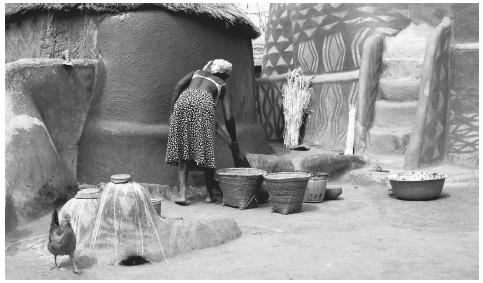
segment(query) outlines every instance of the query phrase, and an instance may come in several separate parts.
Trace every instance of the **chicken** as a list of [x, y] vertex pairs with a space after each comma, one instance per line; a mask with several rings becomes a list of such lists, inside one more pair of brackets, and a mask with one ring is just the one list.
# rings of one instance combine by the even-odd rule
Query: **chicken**
[[80, 274], [74, 260], [74, 252], [76, 248], [76, 238], [73, 230], [70, 223], [70, 214], [64, 214], [61, 222], [59, 225], [58, 217], [58, 213], [56, 209], [54, 209], [51, 222], [49, 234], [49, 241], [47, 247], [50, 253], [54, 255], [54, 261], [55, 265], [51, 269], [59, 268], [56, 260], [58, 255], [69, 255], [71, 261], [72, 261], [74, 268], [73, 272], [76, 274]]

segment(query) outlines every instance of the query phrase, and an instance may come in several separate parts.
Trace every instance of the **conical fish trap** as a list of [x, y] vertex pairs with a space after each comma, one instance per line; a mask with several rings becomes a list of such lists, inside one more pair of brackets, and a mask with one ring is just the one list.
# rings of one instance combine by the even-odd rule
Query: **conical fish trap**
[[89, 248], [89, 255], [97, 257], [97, 263], [102, 263], [117, 264], [128, 257], [133, 256], [140, 256], [149, 261], [159, 261], [164, 260], [165, 256], [162, 243], [166, 241], [169, 237], [169, 228], [170, 224], [162, 219], [156, 212], [152, 205], [149, 192], [142, 186], [130, 179], [123, 183], [111, 177], [111, 182], [106, 184], [99, 201], [99, 205], [95, 223], [92, 232]]

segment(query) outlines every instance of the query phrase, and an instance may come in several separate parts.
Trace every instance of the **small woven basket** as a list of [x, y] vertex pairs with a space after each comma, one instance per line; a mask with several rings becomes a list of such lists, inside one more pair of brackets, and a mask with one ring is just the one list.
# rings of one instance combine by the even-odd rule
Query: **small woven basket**
[[266, 182], [272, 204], [272, 210], [284, 214], [296, 213], [301, 211], [303, 201], [308, 181], [312, 174], [301, 172], [280, 172], [278, 173], [272, 173], [264, 175], [265, 182]]
[[242, 209], [257, 207], [256, 195], [261, 189], [261, 184], [263, 180], [263, 176], [266, 172], [262, 170], [251, 168], [227, 168], [223, 169], [217, 170], [217, 174], [219, 179], [219, 184], [223, 194], [223, 205], [235, 207]]

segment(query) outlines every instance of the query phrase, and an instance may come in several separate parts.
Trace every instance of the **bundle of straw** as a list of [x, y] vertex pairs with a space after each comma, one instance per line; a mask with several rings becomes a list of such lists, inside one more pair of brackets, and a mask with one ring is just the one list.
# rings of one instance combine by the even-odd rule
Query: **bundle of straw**
[[284, 135], [284, 146], [287, 148], [295, 148], [299, 143], [299, 133], [304, 114], [308, 112], [312, 88], [311, 89], [312, 79], [308, 80], [304, 79], [300, 74], [298, 70], [294, 70], [287, 74], [287, 83], [282, 87], [283, 109], [285, 122]]

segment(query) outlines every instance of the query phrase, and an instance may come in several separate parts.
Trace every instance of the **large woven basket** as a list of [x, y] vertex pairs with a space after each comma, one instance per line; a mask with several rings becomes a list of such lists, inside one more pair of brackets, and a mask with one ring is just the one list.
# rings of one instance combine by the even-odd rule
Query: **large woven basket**
[[266, 182], [272, 205], [272, 210], [284, 214], [296, 213], [301, 211], [303, 201], [308, 181], [311, 176], [311, 174], [300, 172], [280, 172], [278, 173], [272, 173], [264, 175], [265, 182]]
[[219, 179], [219, 184], [223, 194], [223, 205], [237, 207], [241, 209], [252, 208], [257, 206], [256, 195], [261, 189], [261, 184], [263, 180], [263, 176], [266, 172], [262, 170], [251, 168], [226, 168], [224, 169], [217, 170], [217, 174]]

